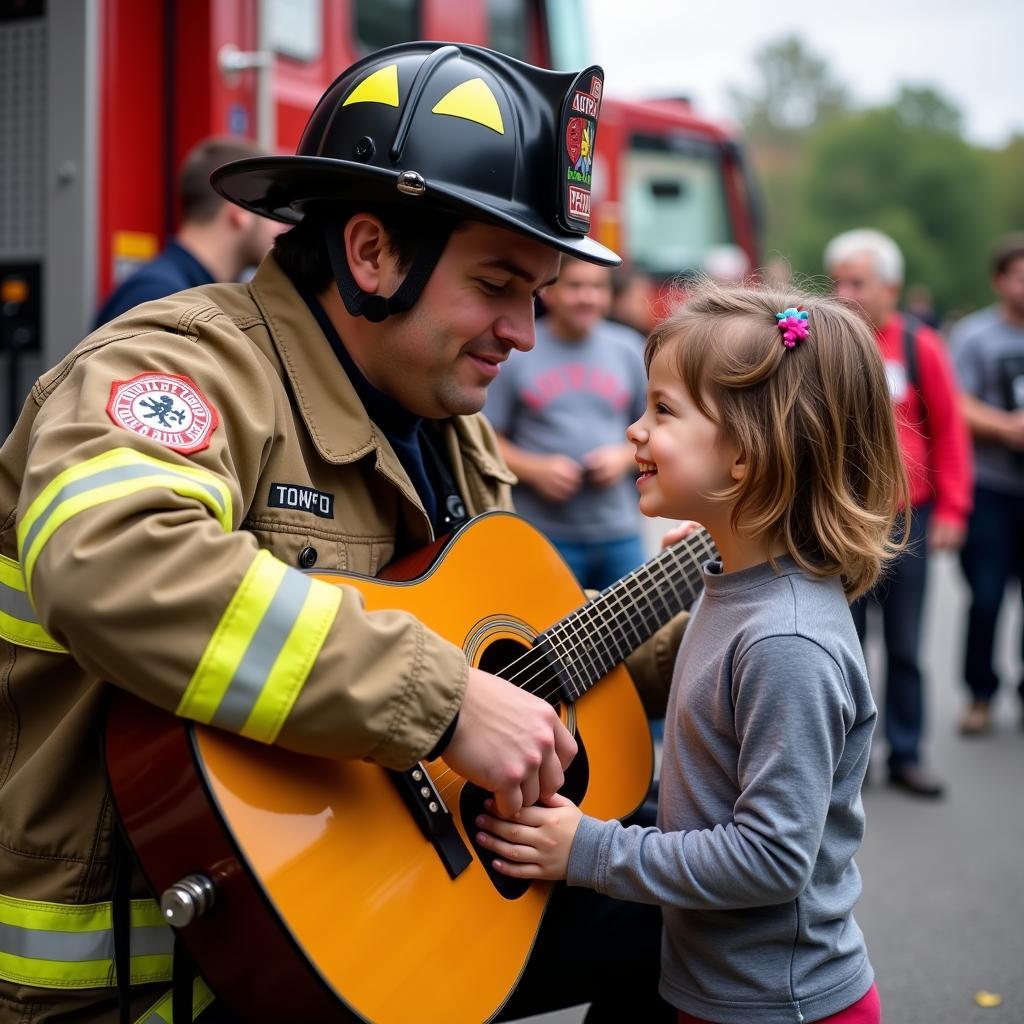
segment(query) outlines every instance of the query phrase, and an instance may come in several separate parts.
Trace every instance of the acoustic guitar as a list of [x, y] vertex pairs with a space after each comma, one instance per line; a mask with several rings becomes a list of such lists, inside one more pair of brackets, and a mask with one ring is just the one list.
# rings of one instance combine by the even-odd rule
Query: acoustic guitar
[[[260, 744], [168, 714], [125, 694], [113, 702], [107, 736], [108, 775], [121, 823], [153, 890], [215, 994], [244, 1022], [373, 1022], [377, 1024], [484, 1024], [501, 1010], [529, 958], [552, 885], [511, 880], [493, 872], [487, 852], [474, 845], [474, 819], [487, 795], [455, 774], [440, 758], [397, 773], [361, 761], [315, 758]], [[497, 512], [474, 519], [451, 539], [394, 566], [385, 579], [316, 572], [317, 578], [358, 588], [368, 609], [404, 609], [464, 650], [469, 663], [534, 692], [554, 705], [580, 745], [563, 791], [588, 813], [606, 819], [628, 815], [644, 801], [654, 760], [648, 723], [622, 660], [658, 628], [691, 604], [701, 588], [701, 563], [715, 554], [704, 530], [680, 542], [589, 601], [557, 552], [541, 534], [513, 514]]]

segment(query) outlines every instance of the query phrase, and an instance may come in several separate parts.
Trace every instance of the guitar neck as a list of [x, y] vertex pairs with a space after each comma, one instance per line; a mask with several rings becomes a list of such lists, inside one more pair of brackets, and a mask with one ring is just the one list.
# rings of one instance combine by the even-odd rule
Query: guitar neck
[[708, 531], [701, 530], [661, 552], [658, 556], [615, 583], [536, 638], [558, 662], [561, 673], [575, 696], [581, 696], [680, 611], [688, 610], [703, 588], [701, 564], [718, 556]]

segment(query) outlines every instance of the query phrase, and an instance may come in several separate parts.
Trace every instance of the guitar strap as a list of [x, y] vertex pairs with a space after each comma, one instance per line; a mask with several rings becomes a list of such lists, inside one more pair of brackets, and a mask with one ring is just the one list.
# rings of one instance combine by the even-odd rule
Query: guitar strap
[[[113, 969], [115, 973], [118, 998], [118, 1024], [131, 1024], [131, 886], [133, 873], [134, 857], [118, 821], [113, 829], [111, 854], [112, 864], [111, 917], [113, 945]], [[172, 1002], [172, 1021], [192, 1022], [194, 1018], [194, 982], [197, 972], [196, 965], [179, 936], [175, 933], [172, 957], [171, 992]]]
[[179, 936], [176, 932], [173, 946], [171, 987], [172, 995], [172, 1021], [190, 1022], [194, 1020], [193, 983], [196, 973], [196, 964]]
[[133, 858], [118, 821], [113, 829], [111, 854], [112, 870], [111, 917], [113, 944], [113, 967], [115, 971], [119, 1011], [119, 1024], [130, 1024], [131, 996], [131, 969], [130, 946], [131, 924], [130, 918], [131, 906], [131, 882]]

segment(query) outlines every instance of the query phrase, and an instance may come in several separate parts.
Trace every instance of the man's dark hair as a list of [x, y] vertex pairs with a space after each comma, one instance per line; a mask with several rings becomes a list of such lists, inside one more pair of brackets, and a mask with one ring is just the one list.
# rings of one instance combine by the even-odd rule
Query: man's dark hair
[[992, 255], [992, 272], [994, 276], [1001, 276], [1009, 270], [1011, 264], [1020, 259], [1024, 259], [1024, 233], [1016, 233], [1003, 238], [996, 246]]
[[339, 231], [356, 212], [370, 213], [380, 219], [390, 239], [390, 250], [397, 258], [400, 270], [405, 271], [411, 265], [424, 238], [446, 228], [456, 219], [456, 228], [461, 221], [450, 214], [402, 209], [384, 205], [354, 204], [346, 207], [312, 207], [307, 209], [303, 219], [298, 225], [276, 237], [273, 246], [274, 259], [297, 286], [315, 294], [330, 285], [334, 279], [324, 238], [324, 223], [333, 221]]
[[207, 223], [215, 217], [226, 200], [216, 193], [210, 183], [210, 175], [217, 168], [226, 163], [237, 160], [266, 155], [265, 151], [256, 143], [251, 140], [226, 136], [208, 138], [200, 141], [187, 154], [179, 172], [178, 188], [183, 220], [187, 222], [202, 224]]

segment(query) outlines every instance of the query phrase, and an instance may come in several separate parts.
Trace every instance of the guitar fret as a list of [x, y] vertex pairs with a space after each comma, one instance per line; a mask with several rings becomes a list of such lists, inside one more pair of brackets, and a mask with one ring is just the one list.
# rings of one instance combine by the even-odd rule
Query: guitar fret
[[[601, 676], [607, 674], [616, 663], [616, 659], [612, 656], [608, 646], [607, 631], [603, 629], [591, 629], [591, 635], [595, 637], [604, 650], [595, 649], [601, 658], [600, 667]], [[588, 626], [593, 627], [595, 623], [595, 616], [601, 617], [595, 601], [590, 601], [580, 610], [581, 616], [585, 614]]]
[[[595, 673], [595, 665], [589, 648], [582, 640], [581, 632], [576, 628], [581, 616], [581, 610], [577, 610], [570, 617], [572, 621], [571, 625], [573, 646], [577, 650], [580, 661], [585, 665], [589, 664], [590, 676], [594, 678], [600, 678], [603, 673]], [[584, 691], [592, 681], [584, 676]]]
[[668, 548], [551, 627], [545, 634], [576, 696], [582, 695], [678, 612], [689, 606], [703, 587], [703, 561], [716, 559], [717, 553], [706, 531], [702, 531]]

